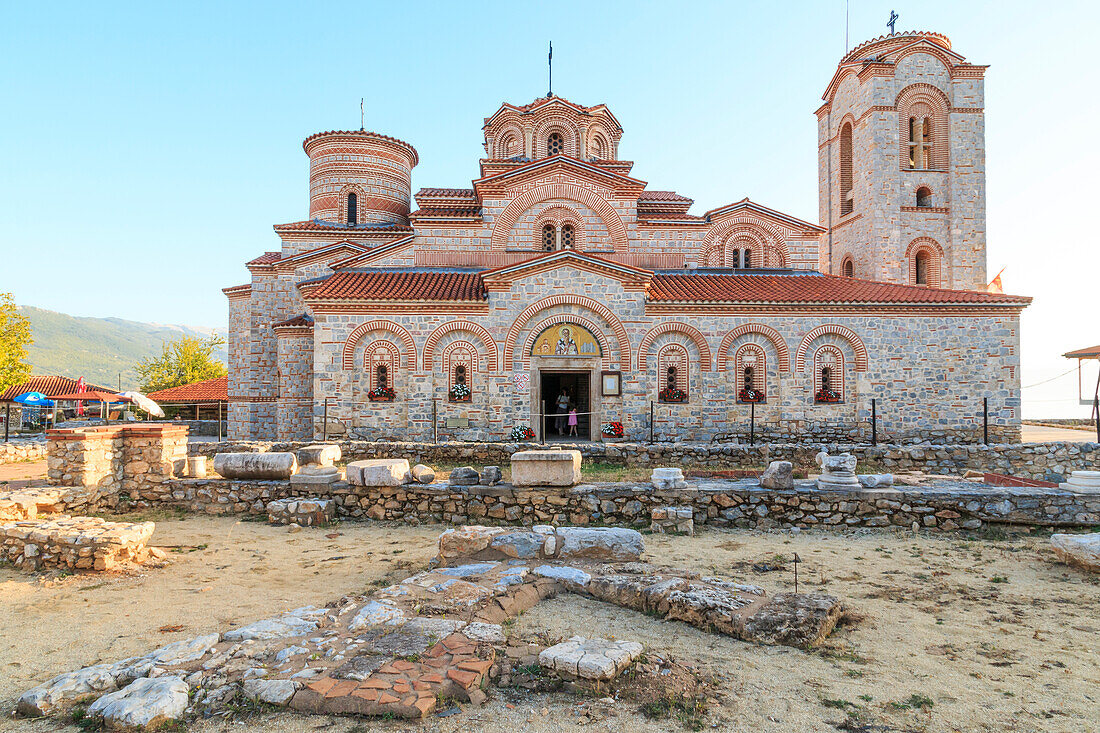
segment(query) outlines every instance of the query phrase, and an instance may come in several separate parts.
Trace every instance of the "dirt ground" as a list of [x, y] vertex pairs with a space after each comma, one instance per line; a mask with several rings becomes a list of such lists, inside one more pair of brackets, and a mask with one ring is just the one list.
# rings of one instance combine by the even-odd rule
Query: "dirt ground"
[[[756, 532], [705, 530], [695, 537], [646, 536], [648, 555], [656, 563], [721, 574], [777, 591], [791, 588], [794, 552], [801, 556], [800, 589], [836, 593], [866, 618], [836, 632], [825, 647], [812, 652], [756, 646], [567, 594], [534, 607], [509, 628], [512, 636], [545, 642], [578, 634], [618, 636], [643, 642], [651, 652], [691, 666], [714, 685], [705, 718], [706, 729], [737, 731], [1096, 731], [1100, 696], [1100, 579], [1056, 563], [1043, 538], [1024, 536], [984, 540], [890, 532], [769, 534]], [[367, 590], [425, 567], [441, 528], [349, 523], [290, 534], [285, 528], [227, 518], [159, 516], [154, 544], [171, 548], [168, 567], [105, 575], [32, 575], [0, 567], [0, 710], [9, 711], [20, 692], [62, 671], [142, 653], [169, 642], [246, 623], [281, 611]], [[192, 731], [399, 731], [664, 731], [685, 729], [677, 718], [647, 720], [632, 701], [562, 693], [542, 694], [494, 688], [485, 707], [422, 722], [340, 719], [271, 712], [243, 721], [210, 720], [192, 724]], [[65, 729], [55, 721], [0, 721], [0, 727], [33, 732]]]

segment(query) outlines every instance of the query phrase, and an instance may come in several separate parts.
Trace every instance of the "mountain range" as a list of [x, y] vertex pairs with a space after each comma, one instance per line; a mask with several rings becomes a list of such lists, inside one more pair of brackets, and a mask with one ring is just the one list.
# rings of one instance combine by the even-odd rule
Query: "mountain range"
[[[89, 382], [123, 389], [137, 389], [139, 379], [134, 366], [144, 358], [159, 356], [164, 342], [187, 336], [206, 338], [215, 334], [225, 339], [227, 330], [179, 325], [168, 325], [133, 321], [117, 318], [101, 318], [79, 317], [29, 306], [19, 306], [20, 312], [30, 320], [34, 342], [28, 349], [28, 360], [34, 375], [59, 375], [77, 378], [82, 376]], [[219, 361], [227, 362], [227, 354], [224, 345], [214, 355]]]

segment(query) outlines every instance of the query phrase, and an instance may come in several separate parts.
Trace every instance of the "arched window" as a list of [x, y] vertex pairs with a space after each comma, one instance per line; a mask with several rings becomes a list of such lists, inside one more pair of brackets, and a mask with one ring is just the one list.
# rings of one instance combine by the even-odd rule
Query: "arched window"
[[347, 195], [346, 222], [348, 225], [353, 226], [357, 224], [357, 193], [352, 192]]
[[731, 256], [731, 262], [733, 267], [740, 267], [741, 257], [741, 249], [733, 249], [730, 254]]
[[736, 384], [737, 402], [748, 403], [760, 403], [765, 402], [766, 388], [766, 355], [764, 351], [759, 345], [750, 343], [742, 345], [737, 351], [735, 357], [735, 366], [738, 383]]
[[603, 137], [599, 134], [594, 134], [590, 142], [590, 158], [599, 160], [608, 159], [607, 146]]
[[467, 378], [466, 365], [460, 364], [455, 367], [454, 382], [456, 385], [460, 384], [465, 386]]
[[542, 248], [546, 251], [552, 251], [556, 248], [557, 234], [555, 228], [552, 224], [545, 224], [542, 230]]
[[814, 358], [815, 382], [815, 402], [822, 403], [833, 403], [842, 402], [844, 398], [844, 367], [843, 354], [837, 347], [830, 345], [825, 345], [816, 350]]
[[520, 155], [518, 138], [514, 134], [508, 133], [501, 140], [499, 144], [498, 156], [504, 158], [510, 158]]
[[921, 249], [915, 255], [915, 283], [919, 285], [928, 285], [930, 276], [930, 256], [927, 250]]
[[547, 155], [550, 156], [561, 155], [564, 151], [564, 141], [561, 134], [558, 132], [553, 132], [548, 136], [547, 143]]
[[398, 356], [397, 346], [387, 341], [379, 340], [367, 346], [365, 350], [365, 361], [370, 379], [370, 390], [367, 397], [372, 401], [388, 401], [394, 399], [394, 384], [395, 372]]
[[852, 128], [850, 123], [845, 123], [842, 127], [840, 133], [839, 155], [840, 159], [840, 215], [844, 216], [851, 213], [854, 209], [853, 174], [853, 153]]
[[844, 277], [854, 277], [854, 263], [851, 257], [847, 257], [843, 260], [842, 267], [842, 273]]
[[931, 167], [932, 139], [932, 119], [928, 116], [910, 116], [909, 121], [909, 169], [927, 169]]
[[562, 225], [560, 235], [560, 249], [570, 248], [574, 246], [574, 230], [572, 225], [567, 223]]
[[753, 265], [752, 264], [752, 249], [744, 249], [742, 252], [742, 260], [741, 267], [747, 269], [751, 269]]
[[933, 207], [931, 190], [927, 187], [922, 186], [916, 190], [916, 207]]
[[387, 364], [377, 364], [375, 367], [375, 383], [376, 389], [384, 389], [389, 388], [389, 369]]
[[659, 386], [658, 399], [663, 402], [683, 402], [687, 400], [690, 383], [688, 371], [688, 354], [686, 348], [679, 344], [668, 344], [660, 350], [658, 357], [659, 369]]
[[473, 376], [477, 371], [477, 352], [474, 346], [466, 341], [456, 341], [449, 344], [443, 349], [441, 363], [443, 367], [443, 373], [447, 376], [448, 382], [447, 386], [448, 398], [449, 402], [471, 402], [474, 387]]

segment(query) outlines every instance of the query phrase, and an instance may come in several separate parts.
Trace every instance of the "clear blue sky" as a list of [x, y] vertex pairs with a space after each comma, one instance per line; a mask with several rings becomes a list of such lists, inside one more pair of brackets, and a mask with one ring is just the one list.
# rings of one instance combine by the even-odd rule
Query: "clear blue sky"
[[[279, 245], [271, 224], [307, 218], [307, 160], [299, 143], [314, 131], [359, 127], [359, 97], [366, 96], [367, 128], [406, 139], [421, 153], [413, 186], [467, 186], [477, 172], [482, 121], [504, 101], [523, 104], [546, 92], [546, 42], [554, 39], [554, 92], [582, 104], [607, 103], [625, 128], [620, 156], [636, 161], [633, 173], [654, 188], [672, 188], [696, 199], [695, 212], [745, 197], [811, 221], [818, 220], [814, 110], [845, 46], [844, 0], [771, 3], [568, 2], [312, 3], [5, 3], [0, 26], [4, 61], [0, 71], [0, 290], [14, 290], [17, 302], [75, 314], [224, 327], [227, 307], [219, 288], [248, 281], [242, 262]], [[1095, 232], [1084, 218], [1095, 210], [1098, 106], [1091, 51], [1100, 10], [1089, 2], [850, 1], [851, 45], [883, 33], [890, 9], [900, 13], [898, 28], [943, 31], [972, 62], [987, 64], [989, 276], [1004, 266], [1005, 289], [1037, 298], [1024, 317], [1024, 385], [1050, 378], [1070, 368], [1060, 353], [1100, 342], [1096, 287], [1100, 262]], [[1079, 414], [1073, 376], [1025, 392], [1026, 414]], [[76, 264], [85, 281], [76, 287], [68, 272]]]

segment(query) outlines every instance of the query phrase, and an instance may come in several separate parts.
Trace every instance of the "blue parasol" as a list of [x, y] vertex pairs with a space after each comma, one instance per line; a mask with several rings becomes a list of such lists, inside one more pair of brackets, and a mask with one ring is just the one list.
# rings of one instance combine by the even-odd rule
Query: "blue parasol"
[[54, 407], [54, 402], [50, 400], [42, 392], [32, 391], [16, 396], [13, 401], [27, 406], [36, 407]]

